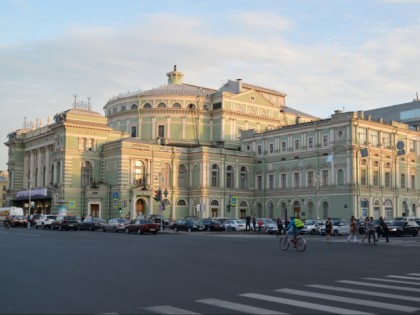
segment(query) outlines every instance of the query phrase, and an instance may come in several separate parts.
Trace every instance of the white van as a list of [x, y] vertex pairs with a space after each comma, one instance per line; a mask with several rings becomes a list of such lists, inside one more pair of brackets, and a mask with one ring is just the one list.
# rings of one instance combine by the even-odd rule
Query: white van
[[2, 207], [4, 208], [0, 208], [0, 221], [4, 221], [5, 217], [8, 215], [14, 216], [17, 215], [23, 215], [23, 209], [19, 207]]

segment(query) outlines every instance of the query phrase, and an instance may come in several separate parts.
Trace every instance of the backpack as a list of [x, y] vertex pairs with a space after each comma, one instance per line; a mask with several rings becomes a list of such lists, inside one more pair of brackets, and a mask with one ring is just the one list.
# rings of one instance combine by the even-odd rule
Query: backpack
[[300, 229], [304, 227], [304, 223], [299, 219], [296, 218], [294, 222], [294, 223], [296, 227], [296, 228]]

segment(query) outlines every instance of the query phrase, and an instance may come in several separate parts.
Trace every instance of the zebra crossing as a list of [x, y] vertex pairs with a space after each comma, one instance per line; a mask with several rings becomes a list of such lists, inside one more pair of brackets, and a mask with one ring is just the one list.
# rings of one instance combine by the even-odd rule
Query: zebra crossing
[[213, 314], [298, 314], [306, 313], [311, 314], [323, 313], [342, 314], [401, 314], [420, 313], [420, 273], [409, 273], [401, 275], [387, 275], [380, 278], [368, 277], [357, 280], [336, 280], [332, 285], [320, 284], [309, 284], [300, 289], [282, 288], [273, 290], [266, 294], [256, 293], [241, 293], [228, 299], [206, 298], [192, 301], [188, 309], [167, 305], [160, 305], [143, 308], [149, 314], [184, 314], [188, 315]]

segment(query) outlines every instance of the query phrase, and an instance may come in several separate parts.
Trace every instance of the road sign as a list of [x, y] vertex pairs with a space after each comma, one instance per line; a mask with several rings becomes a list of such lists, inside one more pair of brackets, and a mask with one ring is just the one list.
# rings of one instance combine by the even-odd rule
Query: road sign
[[115, 199], [119, 198], [119, 196], [118, 192], [113, 192], [112, 197]]
[[238, 198], [237, 196], [232, 196], [231, 199], [231, 204], [230, 202], [231, 206], [237, 206]]
[[367, 210], [365, 207], [362, 211], [363, 216], [366, 217], [367, 215]]

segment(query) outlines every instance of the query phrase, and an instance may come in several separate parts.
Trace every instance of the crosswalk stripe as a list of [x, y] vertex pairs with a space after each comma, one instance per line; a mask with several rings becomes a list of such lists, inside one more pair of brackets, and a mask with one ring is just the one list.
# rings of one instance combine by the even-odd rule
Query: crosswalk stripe
[[319, 311], [332, 313], [345, 314], [354, 314], [352, 315], [361, 314], [369, 314], [371, 313], [362, 312], [343, 308], [335, 307], [328, 305], [324, 305], [313, 303], [296, 300], [277, 297], [253, 293], [239, 294], [242, 296], [262, 300], [266, 301], [291, 305], [302, 308], [313, 309]]
[[145, 309], [154, 312], [158, 314], [164, 314], [183, 315], [200, 315], [200, 313], [197, 313], [182, 309], [173, 307], [171, 306], [163, 305], [161, 306], [157, 306], [147, 307], [143, 309]]
[[394, 278], [403, 279], [412, 280], [416, 280], [420, 281], [420, 278], [418, 277], [410, 277], [406, 276], [390, 275], [385, 276], [387, 277]]
[[398, 283], [405, 284], [416, 285], [420, 285], [420, 283], [417, 283], [408, 281], [398, 280], [390, 279], [374, 278], [365, 278], [363, 279], [369, 280], [380, 281], [387, 282]]
[[420, 273], [409, 273], [408, 275], [416, 276], [420, 276]]
[[395, 286], [382, 284], [369, 283], [363, 282], [354, 281], [346, 280], [339, 280], [335, 282], [344, 283], [358, 285], [365, 286], [376, 287], [388, 289], [392, 289], [404, 291], [416, 292], [420, 292], [420, 289], [404, 287]]
[[359, 294], [389, 298], [403, 300], [416, 302], [420, 302], [420, 298], [402, 295], [393, 294], [378, 292], [366, 291], [368, 290], [352, 289], [346, 288], [333, 286], [321, 285], [314, 284], [312, 285], [307, 285], [305, 286], [311, 287], [329, 290], [344, 292], [351, 293]]
[[279, 289], [274, 291], [278, 292], [297, 295], [302, 296], [322, 299], [354, 304], [367, 306], [387, 309], [400, 311], [405, 312], [414, 312], [420, 309], [418, 308], [381, 302], [345, 297], [320, 293], [311, 292], [299, 290], [290, 289], [284, 288], [286, 289]]
[[237, 311], [244, 313], [253, 314], [262, 314], [283, 315], [287, 314], [281, 312], [265, 309], [247, 305], [216, 299], [209, 298], [209, 299], [196, 300], [196, 302], [204, 303], [207, 304], [219, 307]]

